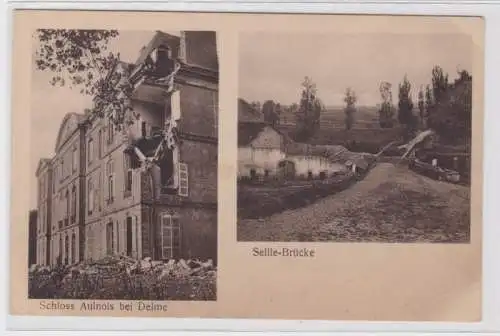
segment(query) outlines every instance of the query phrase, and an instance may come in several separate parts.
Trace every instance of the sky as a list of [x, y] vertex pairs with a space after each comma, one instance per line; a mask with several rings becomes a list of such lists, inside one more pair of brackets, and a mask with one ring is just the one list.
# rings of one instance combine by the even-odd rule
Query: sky
[[266, 32], [265, 34], [257, 32], [240, 33], [239, 42], [239, 96], [249, 101], [264, 101], [270, 99], [285, 104], [298, 103], [300, 95], [300, 85], [305, 76], [310, 76], [317, 86], [319, 98], [328, 106], [335, 105], [344, 105], [343, 100], [346, 88], [351, 87], [357, 93], [359, 105], [375, 105], [380, 102], [379, 85], [381, 81], [389, 81], [393, 86], [393, 97], [397, 98], [397, 86], [406, 74], [413, 87], [414, 99], [421, 85], [429, 84], [431, 79], [431, 71], [434, 65], [439, 65], [450, 74], [450, 79], [457, 77], [457, 68], [472, 71], [472, 38], [467, 34], [405, 34], [369, 33], [353, 35], [341, 34]]
[[[54, 87], [48, 84], [54, 73], [36, 70], [34, 64], [35, 59], [34, 55], [39, 42], [33, 37], [33, 47], [32, 51], [33, 59], [32, 68], [33, 68], [31, 84], [32, 85], [31, 100], [31, 126], [32, 138], [31, 136], [30, 171], [33, 172], [30, 183], [33, 187], [31, 191], [30, 205], [32, 209], [37, 207], [37, 202], [36, 197], [37, 193], [35, 172], [40, 158], [49, 158], [53, 157], [56, 138], [63, 119], [66, 113], [72, 112], [83, 113], [85, 107], [90, 107], [91, 98], [83, 95], [76, 89], [70, 89], [66, 87]], [[135, 62], [139, 55], [140, 49], [149, 42], [154, 35], [155, 31], [121, 31], [118, 37], [112, 40], [107, 49], [112, 52], [120, 52], [120, 57], [123, 61], [130, 62]], [[167, 33], [179, 36], [178, 32], [165, 31]]]

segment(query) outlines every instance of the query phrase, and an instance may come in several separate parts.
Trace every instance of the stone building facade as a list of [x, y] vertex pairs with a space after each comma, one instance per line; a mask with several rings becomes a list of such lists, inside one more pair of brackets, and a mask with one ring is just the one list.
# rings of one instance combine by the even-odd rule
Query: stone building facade
[[[134, 258], [173, 259], [186, 258], [217, 259], [218, 80], [217, 46], [215, 32], [183, 32], [180, 37], [157, 32], [151, 41], [141, 49], [139, 58], [134, 64], [118, 63], [112, 71], [122, 71], [135, 88], [132, 98], [133, 110], [139, 115], [124, 132], [117, 130], [108, 118], [93, 120], [88, 115], [71, 113], [63, 119], [56, 144], [56, 154], [51, 160], [42, 160], [37, 172], [38, 180], [42, 181], [47, 174], [54, 177], [48, 184], [40, 184], [39, 189], [52, 196], [47, 206], [45, 198], [39, 195], [38, 211], [47, 207], [48, 228], [40, 233], [39, 241], [47, 240], [47, 252], [36, 259], [39, 264], [62, 262], [69, 263], [119, 254], [127, 255]], [[178, 139], [174, 148], [166, 150], [160, 162], [150, 170], [137, 169], [138, 158], [130, 146], [135, 146], [148, 156], [158, 147], [158, 133], [169, 125], [175, 125], [175, 134]], [[173, 82], [165, 83], [160, 80], [175, 71]]]

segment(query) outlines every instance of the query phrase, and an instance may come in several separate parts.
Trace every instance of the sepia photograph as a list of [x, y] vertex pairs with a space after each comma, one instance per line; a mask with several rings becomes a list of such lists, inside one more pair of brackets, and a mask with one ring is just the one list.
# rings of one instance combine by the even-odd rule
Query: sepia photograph
[[215, 31], [168, 31], [37, 29], [32, 36], [31, 128], [30, 161], [31, 166], [29, 227], [28, 294], [29, 299], [161, 300], [216, 301], [217, 253], [218, 94], [219, 64]]
[[237, 241], [436, 243], [470, 243], [470, 211], [473, 42], [471, 36], [457, 30], [457, 33], [405, 33], [245, 32], [239, 34], [237, 225]]
[[[16, 10], [13, 17], [11, 120], [9, 270], [10, 312], [19, 327], [23, 317], [38, 316], [44, 323], [56, 316], [120, 317], [120, 329], [139, 330], [135, 317], [151, 318], [150, 330], [160, 329], [164, 317], [183, 330], [196, 327], [192, 319], [248, 319], [297, 321], [332, 321], [333, 329], [339, 321], [476, 322], [483, 318], [483, 222], [484, 20], [480, 17], [248, 13], [213, 13], [144, 11]], [[73, 321], [56, 325], [71, 330]]]

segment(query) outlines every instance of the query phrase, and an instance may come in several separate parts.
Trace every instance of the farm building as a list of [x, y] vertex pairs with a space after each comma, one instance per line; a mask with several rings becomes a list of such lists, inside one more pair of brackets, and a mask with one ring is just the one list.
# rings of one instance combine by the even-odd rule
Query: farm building
[[296, 175], [311, 178], [323, 176], [328, 176], [335, 172], [345, 171], [347, 166], [342, 163], [334, 162], [325, 157], [317, 155], [313, 155], [293, 147], [287, 149], [286, 159], [294, 164], [294, 170]]
[[284, 145], [284, 140], [282, 135], [272, 127], [264, 123], [250, 122], [243, 122], [238, 125], [238, 176], [269, 175], [275, 175], [280, 161], [285, 158]]

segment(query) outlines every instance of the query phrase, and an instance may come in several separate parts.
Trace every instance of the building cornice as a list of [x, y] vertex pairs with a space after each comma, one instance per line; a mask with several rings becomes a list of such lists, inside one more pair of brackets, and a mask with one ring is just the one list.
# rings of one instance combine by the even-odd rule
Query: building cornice
[[[187, 199], [184, 199], [180, 197], [168, 197], [160, 196], [159, 200], [142, 200], [142, 204], [150, 206], [168, 206], [181, 208], [185, 207], [190, 208], [204, 209], [217, 210], [217, 202], [211, 202], [195, 201]], [[171, 196], [170, 194], [165, 196]]]
[[216, 145], [218, 144], [218, 138], [216, 137], [201, 135], [192, 133], [184, 132], [180, 131], [182, 132], [179, 132], [179, 137], [181, 140], [185, 140], [199, 142]]

